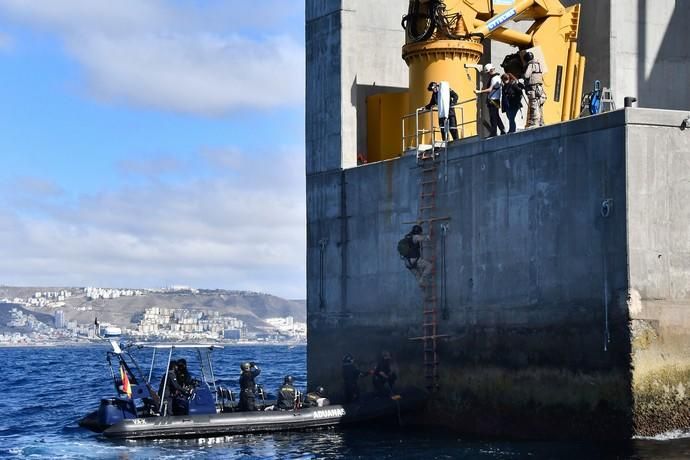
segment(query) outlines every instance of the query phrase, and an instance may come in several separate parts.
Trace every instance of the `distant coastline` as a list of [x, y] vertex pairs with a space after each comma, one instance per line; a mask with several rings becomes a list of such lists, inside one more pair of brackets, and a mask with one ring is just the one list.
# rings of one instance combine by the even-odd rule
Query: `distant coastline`
[[[25, 343], [0, 343], [0, 349], [5, 348], [48, 348], [71, 347], [84, 347], [101, 346], [110, 347], [109, 341], [104, 339], [103, 341], [86, 341], [82, 342], [64, 341], [47, 342]], [[283, 346], [287, 347], [306, 346], [307, 342], [295, 342], [295, 343], [275, 341], [268, 342], [264, 341], [238, 342], [214, 342], [208, 341], [209, 344], [226, 347], [237, 346], [237, 347], [252, 346]], [[193, 341], [181, 341], [178, 343], [189, 343]], [[157, 343], [165, 341], [152, 341], [149, 343]], [[208, 343], [202, 341], [199, 343]]]

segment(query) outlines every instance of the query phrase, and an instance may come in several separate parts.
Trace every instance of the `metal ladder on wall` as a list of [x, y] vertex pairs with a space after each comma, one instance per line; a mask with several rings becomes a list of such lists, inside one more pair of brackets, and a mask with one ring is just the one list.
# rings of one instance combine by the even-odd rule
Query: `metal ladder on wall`
[[430, 239], [423, 244], [423, 253], [426, 259], [431, 265], [431, 275], [423, 289], [423, 309], [422, 336], [414, 339], [422, 340], [423, 346], [423, 352], [425, 385], [428, 391], [432, 392], [437, 390], [439, 386], [439, 374], [438, 370], [439, 360], [437, 344], [438, 335], [438, 293], [436, 279], [436, 236], [433, 222], [439, 220], [436, 215], [436, 207], [438, 172], [438, 155], [432, 149], [417, 157], [421, 167], [421, 177], [418, 216], [418, 222], [427, 226], [427, 234]]

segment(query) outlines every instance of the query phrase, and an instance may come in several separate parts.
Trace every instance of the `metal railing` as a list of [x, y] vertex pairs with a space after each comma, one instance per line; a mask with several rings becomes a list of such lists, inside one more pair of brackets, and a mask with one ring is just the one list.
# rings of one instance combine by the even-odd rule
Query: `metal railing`
[[[447, 117], [443, 129], [435, 121], [439, 118], [433, 114], [438, 112], [437, 106], [429, 109], [419, 108], [413, 113], [405, 115], [401, 118], [402, 126], [402, 154], [414, 148], [418, 161], [427, 150], [431, 150], [433, 154], [437, 148], [443, 148], [445, 154], [447, 150], [447, 140], [451, 136]], [[459, 102], [450, 108], [456, 109], [457, 127], [460, 139], [465, 138], [465, 126], [471, 124], [476, 124], [478, 120], [465, 121], [463, 105], [470, 103], [476, 103], [476, 98], [471, 98]], [[413, 133], [408, 134], [406, 130], [406, 122], [413, 119], [415, 129]], [[431, 144], [427, 144], [423, 142], [425, 136], [431, 136]], [[420, 118], [423, 120], [420, 125]], [[445, 130], [445, 140], [443, 135]]]

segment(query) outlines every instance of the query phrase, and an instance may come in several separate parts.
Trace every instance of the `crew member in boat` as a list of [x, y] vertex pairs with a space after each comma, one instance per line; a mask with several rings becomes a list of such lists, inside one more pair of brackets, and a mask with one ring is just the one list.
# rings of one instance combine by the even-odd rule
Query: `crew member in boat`
[[[176, 361], [177, 365], [176, 376], [178, 384], [182, 387], [185, 394], [190, 394], [194, 391], [195, 382], [188, 370], [186, 359], [181, 358]], [[175, 400], [175, 405], [177, 408], [177, 412], [182, 413], [179, 415], [187, 415], [189, 412], [189, 399], [186, 397], [177, 397]]]
[[187, 365], [186, 359], [181, 358], [177, 360], [177, 372], [176, 374], [178, 383], [184, 387], [190, 387], [194, 386], [194, 380], [188, 370]]
[[361, 372], [357, 365], [355, 360], [352, 355], [348, 353], [342, 358], [342, 372], [344, 384], [344, 394], [346, 403], [350, 403], [359, 399], [360, 393], [358, 383], [359, 378], [368, 374]]
[[239, 379], [240, 391], [240, 400], [238, 409], [241, 411], [253, 411], [257, 410], [255, 402], [256, 388], [257, 390], [255, 379], [261, 372], [260, 368], [253, 362], [246, 362], [241, 364], [241, 374]]
[[179, 383], [177, 379], [177, 361], [171, 361], [168, 370], [167, 374], [161, 381], [158, 394], [164, 400], [163, 411], [161, 415], [186, 415], [186, 405], [187, 392]]
[[321, 407], [330, 405], [330, 402], [326, 396], [326, 391], [321, 385], [313, 391], [306, 394], [303, 404], [302, 403], [303, 407]]
[[279, 388], [278, 393], [276, 408], [278, 410], [291, 410], [295, 408], [297, 404], [298, 393], [296, 389], [293, 384], [294, 380], [291, 375], [287, 375], [284, 379], [283, 385]]
[[378, 361], [372, 377], [372, 382], [374, 387], [375, 393], [379, 396], [389, 397], [394, 395], [393, 385], [397, 379], [397, 375], [392, 366], [392, 359], [391, 354], [387, 351], [383, 351]]

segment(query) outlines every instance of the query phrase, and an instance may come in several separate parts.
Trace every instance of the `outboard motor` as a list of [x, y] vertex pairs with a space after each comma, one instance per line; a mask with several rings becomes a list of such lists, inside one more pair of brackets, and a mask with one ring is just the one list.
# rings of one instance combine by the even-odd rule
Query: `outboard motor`
[[113, 398], [109, 398], [105, 399], [102, 398], [97, 412], [98, 424], [104, 428], [116, 424], [125, 419], [132, 419], [137, 418], [136, 409], [132, 400], [128, 400]]

